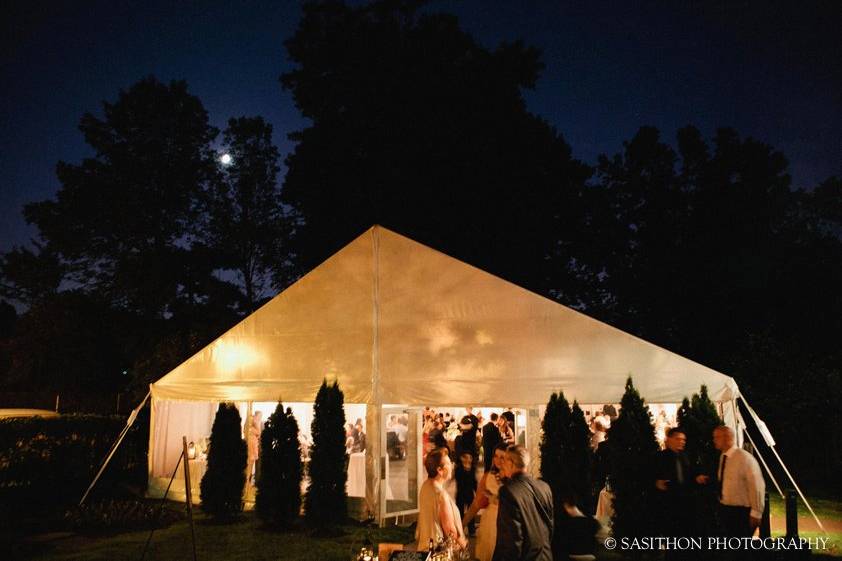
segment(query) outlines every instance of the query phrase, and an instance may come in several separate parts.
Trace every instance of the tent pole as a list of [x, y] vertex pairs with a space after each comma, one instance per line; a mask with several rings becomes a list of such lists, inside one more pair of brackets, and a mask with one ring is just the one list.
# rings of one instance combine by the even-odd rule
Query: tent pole
[[[781, 488], [766, 462], [763, 457], [760, 453], [759, 449], [753, 440], [750, 434], [746, 428], [743, 429], [745, 436], [747, 436], [753, 447], [755, 452], [760, 460], [763, 466], [770, 478], [773, 482], [781, 498], [786, 498]], [[743, 423], [745, 427], [745, 423], [743, 422]]]
[[151, 394], [151, 389], [146, 395], [138, 407], [133, 410], [129, 417], [125, 426], [115, 442], [112, 446], [109, 453], [103, 462], [101, 467], [79, 502], [80, 507], [84, 502], [102, 474], [124, 438], [136, 419], [139, 412], [145, 404]]
[[[768, 445], [781, 466], [798, 493], [805, 505], [806, 505], [812, 516], [823, 533], [827, 533], [821, 522], [803, 493], [794, 478], [778, 453], [773, 442]], [[743, 401], [747, 409], [755, 422], [759, 426], [762, 421], [747, 401], [743, 395], [739, 396]]]

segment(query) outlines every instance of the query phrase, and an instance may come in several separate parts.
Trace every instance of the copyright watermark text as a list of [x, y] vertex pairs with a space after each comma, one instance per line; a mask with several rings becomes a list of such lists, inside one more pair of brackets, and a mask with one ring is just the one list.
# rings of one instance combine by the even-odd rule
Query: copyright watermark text
[[828, 549], [829, 538], [820, 537], [810, 538], [797, 538], [771, 537], [762, 539], [745, 537], [674, 537], [652, 536], [635, 538], [624, 537], [617, 539], [610, 537], [605, 539], [604, 543], [605, 549], [636, 550], [642, 551], [665, 550], [687, 551], [696, 550], [765, 550], [776, 551], [799, 550], [824, 550]]

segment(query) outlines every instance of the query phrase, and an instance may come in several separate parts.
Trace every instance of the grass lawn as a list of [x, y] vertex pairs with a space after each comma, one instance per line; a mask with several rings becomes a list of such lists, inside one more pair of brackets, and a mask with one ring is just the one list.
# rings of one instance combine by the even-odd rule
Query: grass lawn
[[[826, 521], [838, 521], [842, 520], [842, 502], [828, 499], [808, 497], [810, 504], [818, 517], [823, 523]], [[771, 516], [785, 518], [785, 501], [776, 493], [770, 493], [770, 512]], [[799, 497], [798, 499], [798, 506], [799, 516], [812, 518], [809, 511]]]
[[[376, 528], [369, 530], [359, 526], [347, 525], [339, 537], [314, 537], [305, 532], [278, 532], [267, 530], [253, 512], [244, 513], [239, 522], [227, 525], [217, 525], [198, 509], [195, 513], [196, 525], [197, 555], [200, 560], [235, 560], [316, 561], [348, 561], [359, 548], [369, 531], [372, 542], [410, 543], [413, 539], [411, 530], [399, 527]], [[22, 544], [15, 544], [11, 550], [4, 551], [2, 557], [11, 559], [133, 561], [139, 560], [148, 535], [147, 531], [122, 533], [112, 536], [91, 537], [66, 533], [32, 537]], [[811, 503], [828, 530], [828, 534], [823, 534], [810, 527], [809, 514], [803, 505], [799, 505], [801, 536], [810, 538], [829, 537], [828, 550], [814, 552], [813, 559], [838, 559], [842, 557], [842, 503], [832, 500], [814, 499]], [[190, 528], [185, 519], [175, 523], [168, 528], [155, 531], [146, 559], [188, 559], [192, 558]], [[783, 535], [784, 505], [780, 497], [771, 497], [774, 536]], [[602, 561], [621, 559], [619, 552], [601, 550], [597, 556]]]
[[[255, 560], [348, 561], [354, 551], [358, 551], [368, 531], [364, 528], [355, 526], [343, 527], [344, 534], [338, 537], [316, 538], [302, 532], [283, 533], [266, 530], [254, 513], [245, 513], [241, 521], [227, 525], [215, 525], [200, 511], [194, 514], [196, 520], [197, 557], [201, 560], [221, 559], [250, 561]], [[26, 543], [18, 550], [13, 550], [12, 555], [27, 559], [104, 561], [139, 560], [149, 532], [119, 533], [110, 537], [91, 537], [72, 535]], [[180, 521], [167, 528], [155, 532], [146, 558], [151, 560], [192, 559], [190, 528], [186, 521]], [[389, 527], [382, 529], [371, 529], [372, 542], [406, 543], [414, 539], [407, 528]]]

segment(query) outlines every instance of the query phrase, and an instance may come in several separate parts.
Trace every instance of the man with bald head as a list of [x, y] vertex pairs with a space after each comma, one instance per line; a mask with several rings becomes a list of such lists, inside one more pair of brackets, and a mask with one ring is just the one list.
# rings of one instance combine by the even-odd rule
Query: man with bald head
[[715, 448], [721, 452], [715, 481], [719, 491], [719, 519], [723, 532], [730, 537], [751, 537], [759, 525], [764, 507], [765, 482], [758, 463], [751, 454], [735, 445], [735, 434], [732, 428], [722, 425], [715, 428], [713, 432], [713, 441]]
[[496, 543], [492, 561], [553, 561], [552, 542], [554, 527], [553, 498], [549, 485], [543, 481], [534, 479], [527, 474], [531, 457], [526, 448], [519, 445], [512, 445], [507, 449], [501, 468], [501, 474], [507, 482], [499, 489], [499, 500]]

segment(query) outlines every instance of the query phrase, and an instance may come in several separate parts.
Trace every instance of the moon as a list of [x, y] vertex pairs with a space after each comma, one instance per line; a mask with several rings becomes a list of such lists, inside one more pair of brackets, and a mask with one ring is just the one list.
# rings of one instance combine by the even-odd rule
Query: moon
[[220, 157], [220, 162], [224, 165], [230, 165], [232, 161], [232, 158], [230, 154], [226, 153]]

